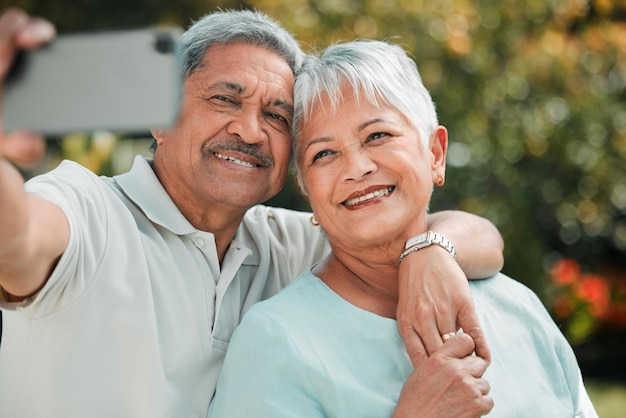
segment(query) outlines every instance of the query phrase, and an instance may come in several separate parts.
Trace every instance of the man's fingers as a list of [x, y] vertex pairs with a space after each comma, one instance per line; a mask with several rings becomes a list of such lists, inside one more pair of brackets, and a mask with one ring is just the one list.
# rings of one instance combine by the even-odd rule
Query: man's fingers
[[25, 13], [18, 9], [9, 9], [0, 15], [0, 78], [4, 78], [12, 63], [16, 48], [14, 37], [20, 26], [22, 26], [27, 22], [28, 17]]
[[490, 385], [486, 379], [480, 379], [478, 383], [478, 388], [479, 386], [482, 395], [487, 395], [490, 391]]
[[449, 338], [439, 352], [446, 356], [460, 360], [465, 372], [476, 378], [481, 378], [485, 372], [489, 364], [485, 360], [480, 357], [472, 355], [475, 349], [474, 340], [467, 334], [457, 334], [450, 338]]
[[9, 8], [0, 15], [0, 42], [7, 44], [12, 44], [20, 48], [30, 48], [39, 46], [53, 39], [56, 34], [56, 30], [53, 24], [49, 21], [42, 18], [30, 16], [22, 10], [15, 8]]
[[0, 157], [4, 158], [20, 166], [25, 167], [31, 166], [39, 162], [45, 153], [46, 144], [42, 136], [29, 131], [17, 131], [5, 136], [0, 143]]
[[33, 17], [16, 33], [15, 41], [19, 47], [28, 49], [37, 47], [52, 40], [56, 34], [56, 29], [50, 22], [44, 19]]
[[486, 371], [488, 367], [488, 363], [480, 357], [474, 356], [467, 356], [467, 357], [463, 359], [465, 368], [470, 375], [476, 378], [481, 378]]
[[475, 349], [475, 345], [473, 339], [469, 335], [465, 334], [456, 334], [456, 335], [448, 339], [441, 349], [439, 351], [443, 354], [449, 357], [461, 359], [471, 355]]
[[24, 11], [15, 8], [11, 8], [0, 14], [0, 78], [4, 78], [8, 72], [12, 64], [14, 55], [18, 49], [37, 47], [53, 39], [56, 33], [54, 26], [47, 20], [40, 18], [30, 18]]

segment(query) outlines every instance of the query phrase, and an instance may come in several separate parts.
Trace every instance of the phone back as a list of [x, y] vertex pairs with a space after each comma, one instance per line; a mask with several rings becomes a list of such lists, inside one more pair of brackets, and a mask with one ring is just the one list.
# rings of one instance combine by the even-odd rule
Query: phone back
[[20, 53], [6, 81], [3, 96], [3, 121], [5, 131], [22, 128], [36, 131], [48, 136], [60, 136], [69, 133], [91, 131], [99, 129], [134, 134], [149, 133], [150, 128], [166, 128], [175, 123], [178, 114], [181, 91], [179, 67], [175, 45], [181, 30], [173, 29], [147, 29], [80, 34], [62, 35], [41, 49]]

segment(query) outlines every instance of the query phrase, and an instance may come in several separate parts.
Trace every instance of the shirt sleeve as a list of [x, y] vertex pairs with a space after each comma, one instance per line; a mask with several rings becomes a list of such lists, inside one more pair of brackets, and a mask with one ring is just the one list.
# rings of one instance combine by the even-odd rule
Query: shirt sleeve
[[539, 298], [534, 293], [529, 291], [528, 293], [534, 306], [534, 310], [541, 316], [547, 330], [553, 334], [553, 338], [556, 352], [568, 385], [575, 414], [575, 418], [597, 418], [598, 415], [590, 399], [586, 390], [576, 356], [571, 346], [565, 337], [556, 325]]
[[578, 388], [578, 392], [576, 405], [576, 413], [575, 418], [598, 418], [598, 415], [592, 403], [584, 386], [582, 378], [579, 372]]
[[219, 379], [216, 392], [209, 409], [209, 418], [292, 418], [321, 418], [325, 416], [317, 399], [310, 374], [308, 372], [306, 363], [283, 328], [273, 320], [257, 310], [253, 308], [245, 317], [233, 336], [226, 357], [225, 363]]
[[105, 202], [102, 183], [95, 174], [73, 162], [64, 161], [55, 169], [45, 174], [33, 178], [26, 183], [25, 190], [48, 200], [58, 206], [66, 216], [69, 226], [69, 241], [60, 259], [43, 287], [34, 295], [18, 303], [9, 303], [0, 296], [0, 305], [3, 309], [18, 310], [24, 315], [31, 318], [42, 317], [65, 307], [81, 296], [94, 279], [107, 249], [108, 219], [108, 206]]

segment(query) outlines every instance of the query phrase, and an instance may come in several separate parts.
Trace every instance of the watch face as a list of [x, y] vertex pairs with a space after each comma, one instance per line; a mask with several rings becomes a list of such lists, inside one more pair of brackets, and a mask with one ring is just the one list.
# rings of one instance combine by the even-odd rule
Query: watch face
[[405, 249], [415, 246], [423, 245], [432, 241], [428, 239], [429, 237], [429, 233], [423, 233], [411, 238], [406, 242]]

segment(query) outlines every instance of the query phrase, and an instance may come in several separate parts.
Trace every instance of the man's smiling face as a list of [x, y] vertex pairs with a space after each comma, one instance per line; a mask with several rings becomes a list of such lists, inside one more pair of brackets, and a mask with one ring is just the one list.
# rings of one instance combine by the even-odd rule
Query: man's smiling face
[[203, 65], [185, 80], [180, 119], [171, 130], [153, 132], [158, 145], [155, 155], [155, 171], [177, 205], [194, 200], [200, 205], [225, 205], [245, 209], [267, 200], [279, 192], [283, 185], [288, 171], [291, 148], [290, 128], [293, 112], [293, 74], [288, 64], [277, 54], [267, 49], [241, 43], [213, 45], [208, 49]]

